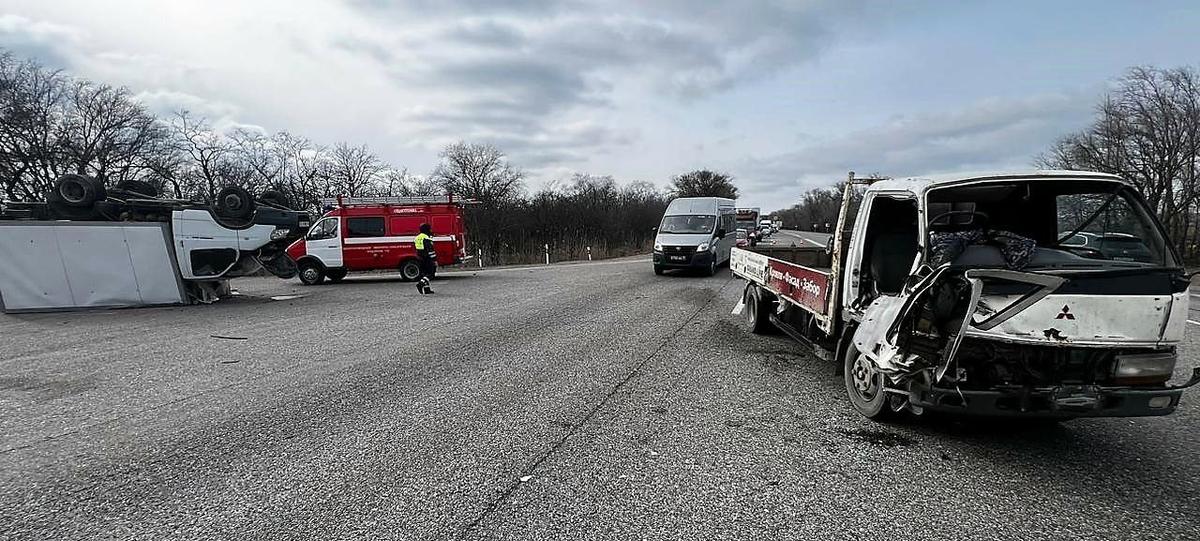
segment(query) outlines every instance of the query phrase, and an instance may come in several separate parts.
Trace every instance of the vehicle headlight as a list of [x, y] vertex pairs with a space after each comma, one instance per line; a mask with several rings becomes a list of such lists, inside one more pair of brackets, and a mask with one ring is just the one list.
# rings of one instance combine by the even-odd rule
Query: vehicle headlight
[[661, 243], [657, 242], [655, 242], [654, 246], [654, 250], [657, 251], [662, 251], [663, 247]]
[[1116, 356], [1114, 375], [1114, 381], [1119, 384], [1160, 383], [1167, 381], [1173, 373], [1176, 362], [1176, 354], [1174, 350], [1168, 351], [1135, 354], [1131, 353], [1121, 353]]
[[270, 238], [272, 241], [284, 239], [290, 234], [290, 229], [286, 228], [276, 228], [271, 234]]
[[709, 248], [709, 243], [703, 243], [698, 246], [697, 247], [696, 251], [699, 252], [707, 251]]

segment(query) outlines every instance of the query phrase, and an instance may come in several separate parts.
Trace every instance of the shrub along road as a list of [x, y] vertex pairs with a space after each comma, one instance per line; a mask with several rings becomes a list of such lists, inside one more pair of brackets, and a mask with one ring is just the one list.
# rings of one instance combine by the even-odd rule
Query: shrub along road
[[[1058, 426], [1001, 425], [979, 421], [876, 425], [850, 412], [833, 368], [781, 337], [750, 336], [729, 313], [742, 288], [725, 270], [714, 277], [654, 276], [646, 259], [447, 274], [433, 297], [419, 297], [412, 285], [369, 276], [313, 289], [268, 278], [236, 281], [243, 296], [207, 306], [0, 317], [0, 539], [188, 538], [611, 539], [939, 538], [1190, 538], [1197, 529], [1199, 395], [1191, 393], [1173, 417], [1135, 420], [1077, 420]], [[1191, 354], [1177, 372], [1186, 373], [1196, 360]]]

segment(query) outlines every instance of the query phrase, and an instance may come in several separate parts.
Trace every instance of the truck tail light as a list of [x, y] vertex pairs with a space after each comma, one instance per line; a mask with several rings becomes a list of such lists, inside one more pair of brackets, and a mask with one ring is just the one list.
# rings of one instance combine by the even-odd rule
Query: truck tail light
[[1174, 370], [1177, 356], [1174, 350], [1160, 352], [1144, 353], [1123, 353], [1117, 354], [1114, 370], [1114, 383], [1126, 385], [1165, 383], [1170, 378]]

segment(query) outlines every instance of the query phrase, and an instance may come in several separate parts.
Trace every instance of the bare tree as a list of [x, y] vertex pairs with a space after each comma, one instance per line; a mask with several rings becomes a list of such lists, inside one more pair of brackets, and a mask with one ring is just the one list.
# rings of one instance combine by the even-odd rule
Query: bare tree
[[234, 148], [229, 139], [214, 131], [205, 119], [192, 116], [188, 110], [181, 110], [176, 113], [170, 124], [172, 132], [173, 149], [182, 154], [183, 159], [181, 171], [169, 180], [176, 197], [199, 196], [206, 199], [214, 199], [219, 189], [224, 183], [223, 175], [228, 173], [225, 162]]
[[368, 149], [366, 145], [352, 146], [344, 142], [336, 144], [331, 153], [329, 162], [330, 180], [329, 190], [326, 195], [366, 196], [373, 195], [379, 191], [379, 180], [383, 173], [388, 169], [387, 165]]
[[492, 145], [458, 142], [447, 146], [440, 154], [440, 161], [429, 176], [443, 186], [447, 192], [466, 197], [477, 199], [485, 204], [491, 204], [512, 199], [519, 195], [522, 189], [523, 173], [509, 163], [504, 153]]
[[61, 114], [67, 79], [59, 72], [45, 69], [33, 62], [17, 60], [7, 52], [0, 56], [0, 180], [3, 184], [6, 198], [17, 200], [39, 200], [56, 177], [63, 172], [58, 139], [62, 136]]
[[1150, 67], [1138, 67], [1130, 70], [1097, 108], [1097, 118], [1087, 130], [1064, 137], [1038, 159], [1038, 164], [1046, 167], [1093, 170], [1117, 174], [1134, 183], [1163, 221], [1179, 250], [1190, 253], [1196, 238], [1197, 205], [1200, 201], [1200, 81], [1195, 70], [1188, 68], [1162, 69]]
[[733, 177], [727, 174], [703, 169], [692, 171], [672, 178], [672, 192], [675, 197], [720, 197], [736, 199], [738, 191], [733, 182]]

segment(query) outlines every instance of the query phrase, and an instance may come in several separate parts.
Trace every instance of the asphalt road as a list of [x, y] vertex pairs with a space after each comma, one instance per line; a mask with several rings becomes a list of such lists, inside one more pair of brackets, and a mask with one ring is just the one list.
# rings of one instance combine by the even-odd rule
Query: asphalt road
[[[1175, 416], [1149, 419], [1078, 420], [1052, 427], [974, 421], [878, 425], [851, 413], [833, 368], [781, 337], [750, 336], [729, 313], [742, 288], [725, 270], [715, 277], [653, 276], [649, 261], [641, 259], [448, 275], [431, 298], [418, 296], [412, 285], [370, 277], [312, 289], [272, 279], [238, 280], [241, 297], [206, 306], [0, 317], [0, 539], [1043, 539], [1195, 539], [1200, 501], [1200, 394], [1190, 393]], [[1179, 375], [1196, 363], [1197, 343], [1189, 337]]]
[[762, 241], [764, 244], [773, 245], [805, 247], [819, 247], [824, 248], [827, 244], [830, 234], [817, 232], [789, 230], [781, 230], [776, 232]]

